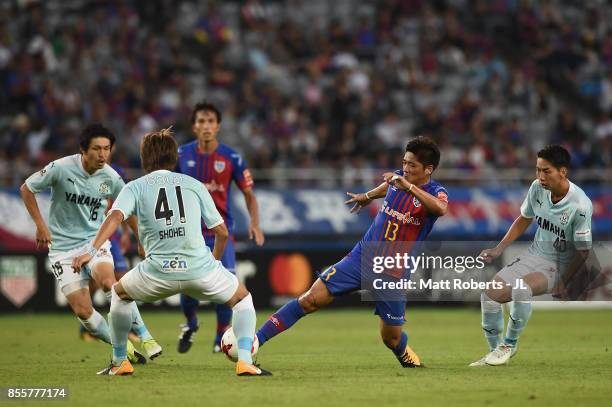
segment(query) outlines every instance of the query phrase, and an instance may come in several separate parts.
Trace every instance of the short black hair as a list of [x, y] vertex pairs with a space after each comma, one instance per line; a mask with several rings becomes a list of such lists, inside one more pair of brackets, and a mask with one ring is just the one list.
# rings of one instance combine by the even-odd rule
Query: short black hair
[[434, 170], [436, 169], [439, 164], [440, 158], [440, 150], [434, 141], [428, 137], [424, 136], [419, 136], [407, 142], [406, 152], [412, 152], [417, 157], [418, 161], [425, 166], [432, 165]]
[[197, 112], [202, 111], [208, 111], [212, 112], [216, 115], [217, 121], [220, 124], [222, 120], [222, 116], [220, 111], [215, 105], [211, 103], [206, 101], [198, 102], [194, 107], [192, 111], [191, 120], [191, 124], [195, 124]]
[[548, 145], [542, 149], [537, 153], [537, 157], [544, 159], [551, 163], [555, 167], [559, 169], [562, 167], [570, 168], [571, 158], [570, 153], [563, 147], [559, 145]]
[[115, 136], [110, 130], [99, 123], [93, 123], [86, 126], [83, 130], [80, 135], [80, 147], [82, 151], [87, 151], [90, 145], [92, 139], [98, 137], [104, 137], [110, 140], [111, 148], [113, 148], [115, 141]]

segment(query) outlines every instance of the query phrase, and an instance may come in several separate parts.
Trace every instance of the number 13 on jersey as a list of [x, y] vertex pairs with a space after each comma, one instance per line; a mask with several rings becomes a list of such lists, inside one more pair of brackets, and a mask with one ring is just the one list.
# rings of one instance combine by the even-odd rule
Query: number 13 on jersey
[[399, 228], [399, 226], [396, 222], [387, 221], [387, 227], [385, 233], [384, 238], [389, 241], [395, 241], [397, 237], [397, 232]]

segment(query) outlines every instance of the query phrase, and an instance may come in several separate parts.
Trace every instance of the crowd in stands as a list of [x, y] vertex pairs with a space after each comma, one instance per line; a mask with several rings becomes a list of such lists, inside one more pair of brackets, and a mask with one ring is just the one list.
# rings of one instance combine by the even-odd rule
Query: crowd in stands
[[145, 132], [173, 125], [180, 142], [190, 140], [190, 113], [193, 105], [204, 98], [217, 104], [224, 114], [219, 139], [243, 153], [257, 180], [258, 170], [297, 168], [328, 168], [350, 174], [367, 169], [398, 168], [406, 141], [413, 135], [429, 135], [441, 145], [442, 167], [486, 174], [500, 169], [533, 168], [535, 152], [548, 143], [563, 143], [572, 151], [574, 168], [612, 169], [612, 10], [607, 1], [515, 0], [366, 0], [209, 1], [199, 0], [99, 1], [77, 0], [15, 0], [0, 3], [0, 186], [18, 186], [29, 173], [54, 159], [78, 151], [78, 134], [85, 124], [98, 121], [111, 128], [119, 139], [113, 159], [123, 167], [138, 168], [138, 144]]

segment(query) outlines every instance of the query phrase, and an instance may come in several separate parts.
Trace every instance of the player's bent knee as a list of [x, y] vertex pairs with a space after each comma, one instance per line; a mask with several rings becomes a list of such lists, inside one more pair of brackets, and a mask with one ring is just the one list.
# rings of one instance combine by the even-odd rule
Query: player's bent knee
[[86, 320], [90, 318], [92, 316], [93, 312], [93, 306], [89, 304], [74, 304], [76, 305], [72, 306], [74, 312], [76, 316], [82, 320]]
[[[511, 291], [509, 287], [503, 281], [504, 287], [500, 289], [487, 288], [484, 293], [489, 299], [498, 303], [505, 303], [511, 301]], [[495, 280], [498, 281], [500, 280]]]
[[109, 292], [115, 283], [117, 281], [113, 279], [102, 279], [104, 280], [100, 281], [100, 285], [102, 289], [105, 293]]
[[229, 301], [224, 304], [231, 308], [232, 308], [238, 303], [248, 296], [250, 295], [250, 293], [244, 284], [240, 283], [239, 284], [235, 292], [232, 297]]
[[120, 282], [116, 282], [112, 287], [112, 291], [120, 298], [118, 299], [129, 301], [133, 299], [127, 294], [127, 293]]
[[319, 306], [315, 295], [310, 290], [301, 296], [300, 296], [298, 300], [299, 304], [306, 314], [311, 313], [317, 311], [319, 308]]

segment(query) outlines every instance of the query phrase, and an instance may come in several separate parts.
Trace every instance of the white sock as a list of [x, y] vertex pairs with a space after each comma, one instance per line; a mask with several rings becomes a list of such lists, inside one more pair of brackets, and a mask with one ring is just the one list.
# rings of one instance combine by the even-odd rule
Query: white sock
[[233, 312], [233, 322], [232, 324], [235, 335], [237, 339], [238, 349], [238, 359], [246, 362], [252, 365], [252, 349], [256, 323], [256, 313], [254, 308], [251, 294], [249, 294], [239, 302], [232, 308]]

